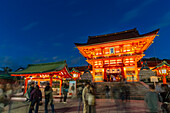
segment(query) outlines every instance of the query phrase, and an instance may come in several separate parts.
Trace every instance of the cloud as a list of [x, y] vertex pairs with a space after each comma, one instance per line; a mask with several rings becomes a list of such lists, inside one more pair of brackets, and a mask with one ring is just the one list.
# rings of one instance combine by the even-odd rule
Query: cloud
[[14, 59], [10, 56], [2, 56], [4, 57], [0, 57], [0, 67], [9, 67], [13, 69], [15, 69], [19, 67], [19, 65], [16, 61], [15, 59]]
[[60, 43], [53, 43], [52, 45], [56, 47], [63, 45]]
[[33, 63], [42, 63], [47, 61], [49, 59], [45, 58], [39, 58], [35, 60], [34, 59]]
[[54, 60], [57, 60], [58, 58], [58, 56], [56, 56], [51, 58]]
[[70, 62], [71, 66], [72, 65], [80, 64], [81, 60], [81, 57], [75, 57], [77, 58], [72, 58]]
[[144, 2], [138, 6], [137, 7], [137, 8], [131, 10], [124, 14], [124, 15], [120, 22], [123, 23], [135, 18], [136, 17], [137, 17], [144, 8], [148, 6], [146, 5], [152, 4], [150, 3], [154, 2], [154, 0], [145, 0], [145, 2]]
[[165, 27], [170, 26], [170, 11], [166, 13], [161, 17], [163, 18], [160, 18], [159, 22], [160, 20], [160, 22], [156, 24], [151, 28], [154, 29], [161, 28]]
[[24, 31], [26, 31], [31, 29], [39, 24], [39, 22], [33, 22], [31, 23], [21, 29]]

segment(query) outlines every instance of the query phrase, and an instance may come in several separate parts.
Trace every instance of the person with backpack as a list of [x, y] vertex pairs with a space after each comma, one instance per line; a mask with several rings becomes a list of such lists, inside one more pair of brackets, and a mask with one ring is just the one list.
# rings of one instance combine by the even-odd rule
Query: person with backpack
[[54, 113], [54, 109], [53, 98], [52, 92], [53, 92], [52, 88], [51, 88], [49, 83], [47, 83], [47, 84], [44, 91], [45, 91], [45, 113], [48, 113], [48, 103], [50, 103], [52, 111], [52, 113]]
[[32, 113], [33, 108], [34, 110], [34, 106], [36, 103], [36, 106], [35, 113], [38, 113], [38, 111], [40, 103], [43, 103], [41, 102], [42, 100], [42, 94], [41, 90], [40, 90], [38, 85], [37, 84], [35, 88], [31, 93], [30, 97], [31, 105], [31, 110], [30, 108], [29, 113]]

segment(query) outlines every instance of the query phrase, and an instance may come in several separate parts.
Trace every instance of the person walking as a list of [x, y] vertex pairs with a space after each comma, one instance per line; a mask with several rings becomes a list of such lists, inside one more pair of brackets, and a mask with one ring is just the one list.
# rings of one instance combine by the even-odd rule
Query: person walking
[[149, 85], [149, 89], [150, 88], [148, 92], [147, 92], [145, 97], [145, 101], [150, 112], [151, 113], [158, 113], [158, 96], [156, 92], [155, 93], [155, 89], [154, 85]]
[[167, 84], [163, 84], [161, 85], [162, 89], [162, 92], [158, 93], [159, 99], [159, 100], [162, 104], [161, 103], [161, 108], [163, 113], [169, 113], [170, 111], [170, 89], [169, 89]]
[[67, 83], [66, 85], [65, 83], [63, 89], [64, 99], [64, 103], [68, 103], [66, 101], [67, 99], [68, 87]]
[[125, 92], [126, 102], [128, 102], [129, 101], [130, 103], [130, 87], [127, 83], [126, 81]]
[[31, 92], [34, 90], [34, 82], [32, 82], [31, 81], [30, 86], [27, 91], [26, 94], [27, 92], [26, 96], [27, 94], [27, 99], [26, 102], [27, 100], [30, 104], [29, 105], [29, 111], [32, 112], [32, 108], [31, 104], [32, 106], [32, 101], [30, 101]]
[[109, 93], [110, 89], [108, 85], [105, 86], [106, 98], [109, 98]]
[[52, 110], [52, 113], [54, 113], [54, 109], [53, 98], [52, 92], [53, 92], [52, 88], [51, 88], [49, 83], [48, 82], [45, 88], [45, 113], [48, 113], [48, 104], [49, 102]]
[[30, 99], [31, 92], [34, 90], [34, 82], [31, 82], [30, 85], [29, 89], [27, 91], [28, 99]]
[[88, 113], [96, 113], [95, 104], [95, 98], [94, 87], [92, 86], [90, 86], [88, 94], [88, 104], [89, 110], [88, 108]]
[[80, 111], [82, 104], [82, 96], [83, 86], [82, 85], [78, 87], [77, 93], [77, 97], [79, 101], [78, 109], [78, 113], [80, 113], [81, 109]]
[[42, 94], [41, 90], [40, 90], [38, 85], [36, 85], [35, 89], [31, 92], [30, 96], [31, 106], [31, 110], [30, 108], [29, 113], [32, 113], [33, 108], [34, 110], [34, 106], [36, 103], [36, 106], [35, 113], [38, 113], [38, 111], [40, 103], [43, 103], [41, 102], [42, 100]]
[[2, 113], [4, 110], [4, 104], [5, 96], [4, 89], [4, 85], [2, 84], [0, 84], [0, 113]]
[[91, 83], [87, 82], [86, 81], [85, 86], [82, 93], [82, 97], [84, 108], [83, 109], [83, 113], [87, 113], [88, 111], [88, 95], [90, 84]]
[[6, 96], [6, 105], [8, 105], [8, 113], [10, 113], [11, 105], [12, 104], [11, 101], [12, 103], [11, 99], [13, 92], [11, 85], [12, 84], [7, 83], [9, 84], [6, 84], [5, 94]]

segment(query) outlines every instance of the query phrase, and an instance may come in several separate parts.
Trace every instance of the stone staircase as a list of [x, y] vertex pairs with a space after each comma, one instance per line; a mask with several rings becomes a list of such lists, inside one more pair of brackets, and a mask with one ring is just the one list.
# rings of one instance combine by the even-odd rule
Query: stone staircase
[[115, 88], [117, 88], [117, 89], [121, 87], [119, 86], [127, 86], [127, 84], [130, 88], [130, 99], [134, 99], [137, 100], [135, 99], [139, 100], [144, 99], [144, 97], [146, 93], [148, 90], [148, 88], [146, 84], [141, 82], [127, 83], [128, 84], [117, 82], [101, 82], [99, 83], [95, 83], [94, 86], [95, 86], [96, 98], [106, 98], [105, 90], [105, 86], [108, 85], [110, 89], [109, 96], [110, 94], [110, 98], [113, 98], [114, 95], [113, 94]]

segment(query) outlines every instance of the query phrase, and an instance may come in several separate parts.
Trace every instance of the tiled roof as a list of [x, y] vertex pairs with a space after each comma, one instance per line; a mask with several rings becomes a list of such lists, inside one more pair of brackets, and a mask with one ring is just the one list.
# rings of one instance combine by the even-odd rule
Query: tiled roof
[[0, 73], [0, 79], [13, 79], [15, 78], [6, 72], [2, 71]]
[[80, 71], [74, 68], [73, 67], [71, 71], [70, 72], [70, 73], [74, 71], [78, 73], [80, 73]]
[[133, 29], [129, 30], [115, 33], [103, 35], [95, 36], [89, 36], [88, 39], [87, 43], [75, 43], [76, 46], [81, 46], [94, 44], [106, 42], [115, 41], [129, 39], [137, 38], [141, 37], [146, 36], [157, 34], [157, 32], [160, 30], [158, 29], [149, 33], [144, 34], [140, 35], [138, 31], [137, 32], [136, 28]]
[[29, 64], [27, 68], [21, 71], [15, 72], [11, 72], [11, 74], [27, 74], [38, 73], [42, 73], [54, 71], [59, 71], [63, 69], [66, 65], [66, 61], [61, 61], [59, 62], [46, 63], [38, 64]]
[[164, 65], [168, 65], [166, 66], [170, 67], [170, 63], [169, 65], [166, 61], [163, 61], [163, 62], [159, 64], [154, 68], [153, 69], [153, 70]]

